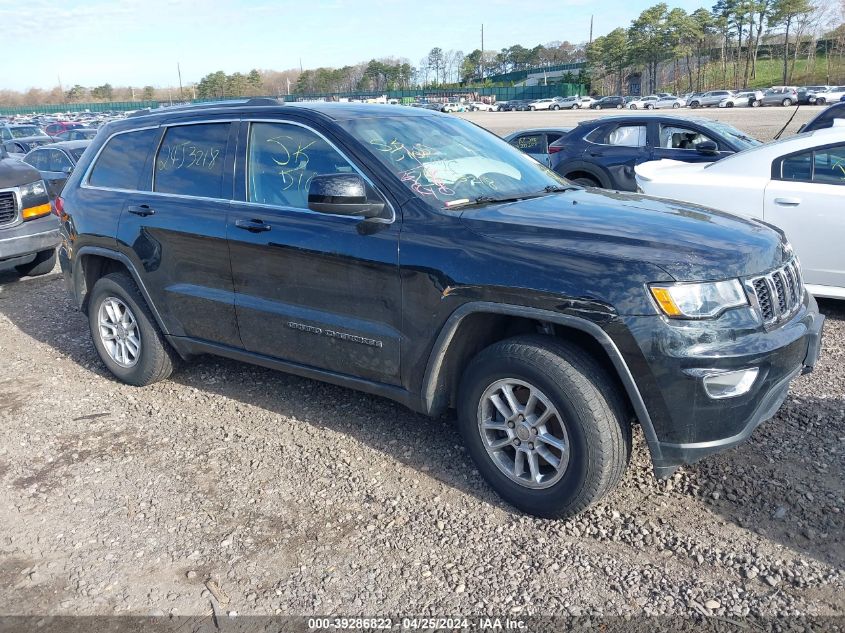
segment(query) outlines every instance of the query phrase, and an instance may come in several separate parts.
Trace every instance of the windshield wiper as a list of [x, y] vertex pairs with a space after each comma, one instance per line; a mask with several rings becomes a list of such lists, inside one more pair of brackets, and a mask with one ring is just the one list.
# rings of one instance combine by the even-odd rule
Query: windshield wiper
[[484, 195], [471, 199], [460, 199], [452, 201], [446, 203], [446, 208], [451, 209], [459, 208], [469, 206], [478, 206], [486, 204], [513, 202], [538, 197], [543, 194], [533, 193], [535, 194], [528, 194], [501, 196], [500, 197], [494, 196]]
[[569, 191], [579, 189], [579, 187], [574, 185], [567, 186], [563, 185], [547, 185], [543, 191], [547, 193], [553, 193]]

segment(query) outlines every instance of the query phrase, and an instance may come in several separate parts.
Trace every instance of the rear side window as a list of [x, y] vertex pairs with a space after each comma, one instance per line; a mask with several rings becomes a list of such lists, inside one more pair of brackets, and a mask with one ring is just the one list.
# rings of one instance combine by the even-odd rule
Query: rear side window
[[213, 123], [171, 127], [167, 129], [155, 162], [154, 191], [175, 194], [211, 198], [221, 198], [224, 166], [230, 123]]
[[523, 135], [516, 138], [511, 141], [512, 145], [525, 152], [532, 153], [542, 153], [547, 151], [544, 140], [543, 134], [531, 134], [529, 135]]
[[147, 157], [158, 136], [158, 129], [148, 129], [122, 133], [112, 137], [100, 153], [92, 170], [88, 183], [93, 186], [127, 190], [148, 190], [148, 179], [142, 184], [142, 174]]
[[632, 125], [630, 126], [619, 126], [610, 133], [607, 138], [607, 144], [616, 146], [639, 147], [645, 147], [647, 136], [647, 126], [643, 125]]

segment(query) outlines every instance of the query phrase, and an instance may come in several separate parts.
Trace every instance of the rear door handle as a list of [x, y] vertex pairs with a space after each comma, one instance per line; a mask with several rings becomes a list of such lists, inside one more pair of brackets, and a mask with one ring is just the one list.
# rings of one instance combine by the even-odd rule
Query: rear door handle
[[801, 198], [789, 197], [779, 197], [774, 199], [775, 203], [782, 206], [798, 206], [801, 202]]
[[146, 217], [155, 214], [155, 210], [145, 203], [141, 205], [135, 205], [127, 207], [128, 212], [142, 217]]
[[255, 233], [270, 231], [272, 226], [259, 219], [251, 219], [249, 220], [238, 220], [234, 223], [236, 227], [245, 230]]

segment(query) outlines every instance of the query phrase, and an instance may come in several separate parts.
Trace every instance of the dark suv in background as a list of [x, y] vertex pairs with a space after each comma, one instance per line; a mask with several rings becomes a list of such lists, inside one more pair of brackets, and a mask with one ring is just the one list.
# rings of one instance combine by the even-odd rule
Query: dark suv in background
[[[743, 441], [781, 406], [792, 378], [815, 365], [824, 318], [803, 286], [795, 255], [782, 234], [763, 224], [681, 203], [575, 187], [494, 135], [462, 119], [422, 109], [362, 104], [288, 104], [261, 99], [146, 112], [106, 126], [83, 156], [56, 204], [62, 223], [61, 266], [74, 301], [87, 314], [94, 346], [111, 373], [131, 385], [148, 385], [169, 376], [179, 358], [214, 353], [382, 395], [431, 416], [456, 408], [461, 434], [480, 472], [502, 497], [523, 510], [543, 516], [567, 516], [579, 511], [617, 485], [630, 458], [632, 420], [642, 427], [658, 476]], [[762, 306], [777, 306], [774, 319], [763, 319]]]
[[761, 143], [726, 123], [709, 119], [666, 115], [649, 116], [623, 115], [585, 121], [568, 133], [549, 145], [550, 165], [556, 172], [579, 185], [629, 191], [636, 191], [634, 168], [637, 164], [652, 160], [669, 159], [687, 162], [712, 162]]
[[596, 110], [607, 109], [621, 109], [626, 108], [625, 97], [619, 96], [605, 96], [591, 103], [589, 107]]

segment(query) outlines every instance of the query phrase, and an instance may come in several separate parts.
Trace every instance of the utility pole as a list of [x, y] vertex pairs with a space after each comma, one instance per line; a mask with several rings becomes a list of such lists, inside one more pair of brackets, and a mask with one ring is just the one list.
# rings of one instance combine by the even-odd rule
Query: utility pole
[[177, 63], [177, 70], [179, 82], [179, 88], [180, 102], [184, 101], [183, 92], [181, 73], [180, 65], [178, 61]]
[[591, 46], [593, 39], [593, 15], [591, 15], [590, 25], [589, 36], [589, 43]]
[[481, 27], [481, 47], [480, 66], [480, 70], [481, 80], [483, 83], [484, 77], [484, 26], [482, 22]]

